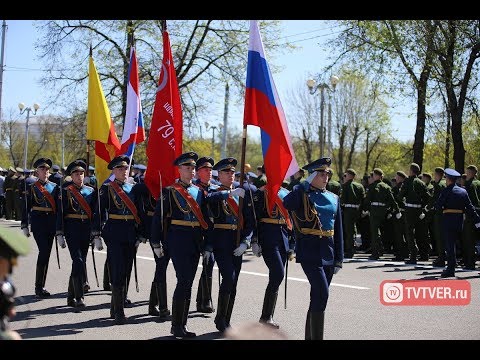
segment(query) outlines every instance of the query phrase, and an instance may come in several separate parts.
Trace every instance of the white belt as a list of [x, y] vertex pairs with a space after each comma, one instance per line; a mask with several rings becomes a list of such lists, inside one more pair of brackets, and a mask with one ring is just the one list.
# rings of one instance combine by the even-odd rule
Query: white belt
[[376, 206], [386, 206], [386, 204], [381, 202], [371, 202], [371, 205]]
[[407, 207], [414, 208], [420, 208], [423, 206], [419, 204], [415, 204], [405, 203], [406, 208]]
[[480, 210], [480, 207], [475, 207], [476, 210]]
[[360, 205], [356, 204], [344, 204], [344, 207], [349, 208], [356, 208], [358, 209]]

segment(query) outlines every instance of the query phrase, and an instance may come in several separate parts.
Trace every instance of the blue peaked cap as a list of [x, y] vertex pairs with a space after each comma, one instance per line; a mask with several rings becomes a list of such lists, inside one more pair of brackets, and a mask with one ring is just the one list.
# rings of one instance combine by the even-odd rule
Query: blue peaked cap
[[446, 176], [453, 178], [456, 178], [461, 177], [461, 174], [457, 171], [451, 168], [446, 168], [444, 172]]
[[331, 158], [329, 157], [323, 157], [310, 163], [302, 167], [302, 169], [306, 170], [310, 174], [316, 171], [329, 170], [329, 166], [331, 165]]
[[194, 152], [188, 152], [182, 154], [174, 160], [174, 165], [178, 166], [183, 165], [190, 165], [195, 166], [198, 158], [198, 154]]

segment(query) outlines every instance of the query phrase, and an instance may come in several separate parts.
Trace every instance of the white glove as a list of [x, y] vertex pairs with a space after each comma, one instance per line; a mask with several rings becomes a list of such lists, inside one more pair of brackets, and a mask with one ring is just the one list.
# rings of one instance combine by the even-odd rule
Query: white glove
[[56, 240], [58, 244], [61, 248], [65, 248], [66, 246], [65, 238], [63, 234], [57, 234], [56, 236]]
[[211, 251], [204, 251], [203, 254], [203, 261], [207, 263], [208, 263], [208, 262], [210, 259], [211, 255]]
[[477, 229], [480, 228], [480, 223], [476, 223], [475, 226]]
[[233, 190], [230, 193], [231, 196], [238, 196], [243, 198], [245, 195], [245, 190], [242, 188], [237, 188]]
[[389, 212], [386, 218], [389, 219], [393, 218], [392, 217], [392, 214], [390, 213]]
[[153, 250], [155, 254], [158, 258], [160, 258], [164, 256], [163, 247], [161, 246], [157, 246], [159, 247], [154, 247]]
[[97, 235], [97, 236], [94, 237], [95, 248], [99, 251], [103, 250], [103, 244], [102, 240], [103, 241], [102, 237]]
[[369, 211], [362, 211], [361, 216], [363, 218], [369, 215]]
[[307, 177], [306, 181], [311, 184], [311, 183], [317, 174], [316, 170], [315, 172], [314, 172], [310, 175]]
[[22, 228], [23, 233], [26, 237], [30, 237], [30, 233], [28, 227], [23, 227], [25, 228]]
[[419, 215], [419, 219], [422, 220], [425, 218], [425, 213], [423, 212]]
[[245, 252], [247, 248], [247, 244], [246, 244], [242, 242], [234, 251], [233, 254], [235, 256], [240, 256]]
[[334, 274], [337, 274], [340, 270], [342, 268], [335, 266], [334, 269]]
[[293, 251], [295, 250], [290, 249], [287, 253], [287, 257], [288, 261], [292, 261], [296, 256], [295, 252]]
[[252, 247], [252, 251], [255, 256], [260, 257], [262, 254], [262, 250], [261, 245], [256, 242], [254, 243], [253, 243], [251, 247]]
[[402, 213], [400, 212], [399, 212], [395, 215], [396, 217], [396, 219], [400, 219], [402, 217]]

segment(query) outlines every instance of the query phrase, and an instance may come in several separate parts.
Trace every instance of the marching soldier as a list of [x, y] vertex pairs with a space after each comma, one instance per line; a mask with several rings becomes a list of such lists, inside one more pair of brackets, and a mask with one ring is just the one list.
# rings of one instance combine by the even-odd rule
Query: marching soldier
[[297, 186], [283, 198], [283, 203], [286, 209], [291, 211], [295, 226], [296, 252], [296, 262], [301, 264], [303, 270], [307, 277], [311, 287], [310, 296], [310, 303], [306, 318], [305, 335], [305, 340], [323, 340], [325, 312], [329, 295], [329, 288], [333, 275], [337, 273], [342, 266], [344, 256], [343, 247], [343, 241], [342, 218], [339, 197], [326, 189], [331, 170], [330, 169], [331, 159], [323, 157], [303, 167], [310, 175], [306, 181]]
[[[393, 222], [393, 234], [394, 238], [393, 247], [395, 257], [393, 261], [404, 261], [408, 257], [408, 253], [407, 244], [405, 240], [405, 232], [406, 226], [404, 212], [404, 202], [398, 203], [399, 211], [403, 215], [399, 217], [395, 214], [389, 213], [392, 218]], [[405, 180], [408, 176], [402, 171], [397, 171], [395, 178], [395, 185], [392, 189], [392, 193], [395, 199], [396, 199]]]
[[154, 250], [151, 234], [151, 230], [152, 222], [156, 206], [156, 200], [151, 194], [143, 179], [139, 182], [136, 186], [135, 184], [135, 189], [139, 197], [139, 214], [145, 233], [145, 238], [148, 239], [154, 255], [155, 265], [155, 273], [151, 286], [149, 299], [148, 314], [153, 316], [157, 316], [161, 319], [167, 318], [170, 314], [170, 310], [168, 309], [166, 273], [170, 258], [168, 251], [164, 248], [164, 255], [160, 258]]
[[[209, 259], [213, 250], [222, 279], [219, 290], [216, 316], [214, 321], [217, 329], [222, 333], [229, 327], [235, 301], [237, 284], [242, 264], [242, 255], [249, 246], [255, 225], [250, 193], [245, 196], [245, 191], [243, 187], [234, 188], [233, 184], [234, 180], [235, 168], [237, 162], [236, 158], [228, 157], [217, 162], [212, 169], [218, 171], [220, 184], [218, 191], [209, 193], [207, 199], [209, 214], [213, 219], [213, 229], [207, 236], [204, 254], [204, 258]], [[239, 224], [239, 207], [240, 197], [245, 197], [242, 209], [243, 223]]]
[[365, 198], [365, 190], [362, 184], [355, 181], [356, 173], [354, 169], [350, 168], [345, 171], [345, 179], [342, 185], [341, 200], [341, 205], [343, 209], [344, 245], [344, 258], [352, 258], [355, 251], [354, 247], [355, 239], [355, 223], [360, 219], [361, 211], [361, 206]]
[[460, 173], [453, 169], [445, 169], [446, 181], [446, 188], [443, 189], [436, 204], [436, 209], [442, 211], [442, 229], [444, 233], [444, 242], [447, 260], [447, 267], [442, 271], [441, 278], [451, 277], [455, 276], [456, 259], [455, 250], [455, 246], [458, 239], [462, 236], [463, 220], [463, 215], [465, 211], [471, 218], [476, 229], [480, 229], [480, 218], [469, 198], [467, 191], [456, 184], [456, 180], [461, 177]]
[[[211, 293], [212, 289], [212, 283], [213, 271], [215, 260], [213, 253], [211, 253], [210, 258], [205, 260], [203, 263], [203, 267], [198, 286], [196, 302], [197, 302], [197, 311], [204, 313], [213, 313], [215, 310], [213, 306]], [[197, 179], [195, 183], [198, 187], [204, 191], [205, 197], [209, 192], [216, 191], [220, 187], [212, 182], [212, 168], [214, 164], [214, 159], [210, 157], [200, 157], [196, 163], [196, 173]], [[206, 232], [204, 236], [208, 236], [208, 232]]]
[[49, 170], [53, 164], [50, 158], [39, 158], [34, 163], [38, 180], [27, 188], [27, 200], [23, 209], [21, 227], [25, 236], [30, 238], [30, 226], [39, 251], [37, 259], [35, 285], [35, 293], [36, 297], [41, 298], [49, 297], [50, 293], [45, 288], [45, 284], [48, 268], [49, 260], [56, 230], [56, 216], [57, 208], [55, 199], [58, 197], [59, 187], [54, 183], [48, 180]]
[[60, 196], [57, 200], [56, 239], [59, 245], [64, 249], [66, 240], [72, 261], [72, 267], [68, 286], [67, 305], [73, 307], [77, 311], [85, 307], [84, 298], [85, 267], [86, 259], [90, 243], [90, 237], [92, 230], [91, 225], [94, 210], [97, 204], [97, 199], [95, 190], [91, 186], [84, 185], [83, 181], [85, 172], [87, 167], [85, 162], [81, 160], [75, 160], [67, 166], [66, 174], [72, 178], [72, 183], [63, 188]]
[[257, 229], [256, 233], [257, 237], [252, 239], [252, 252], [258, 257], [262, 256], [269, 270], [269, 280], [265, 292], [260, 322], [277, 329], [280, 325], [273, 320], [273, 316], [277, 300], [279, 287], [283, 280], [285, 275], [285, 264], [287, 260], [293, 260], [295, 245], [294, 237], [292, 231], [292, 220], [289, 215], [283, 204], [283, 199], [290, 192], [286, 189], [281, 187], [278, 192], [275, 203], [271, 212], [267, 202], [267, 191], [265, 188], [266, 183], [254, 192], [253, 199]]
[[99, 193], [100, 206], [95, 207], [95, 211], [92, 235], [94, 239], [95, 247], [99, 250], [103, 250], [103, 239], [107, 247], [107, 254], [110, 271], [112, 298], [110, 312], [110, 317], [115, 319], [117, 325], [125, 324], [127, 320], [124, 311], [124, 305], [126, 289], [127, 270], [135, 254], [135, 247], [138, 241], [143, 241], [141, 223], [138, 213], [138, 198], [133, 190], [134, 186], [127, 182], [129, 164], [130, 160], [128, 156], [122, 155], [112, 159], [108, 165], [108, 169], [112, 171], [115, 179], [101, 186]]
[[5, 198], [5, 216], [6, 220], [10, 220], [15, 217], [14, 188], [14, 181], [16, 178], [16, 170], [11, 165], [8, 169], [7, 177], [6, 175], [4, 184]]
[[383, 182], [383, 170], [379, 168], [374, 168], [372, 176], [373, 182], [369, 185], [366, 197], [365, 204], [366, 211], [370, 217], [370, 233], [372, 253], [369, 259], [372, 260], [378, 260], [383, 254], [382, 244], [379, 235], [379, 231], [386, 219], [388, 212], [392, 212], [398, 220], [402, 217], [398, 205], [393, 196], [390, 186]]
[[22, 209], [25, 206], [22, 202], [22, 193], [25, 191], [23, 187], [22, 189], [22, 184], [24, 184], [25, 175], [24, 173], [24, 169], [17, 167], [16, 170], [16, 177], [13, 184], [14, 192], [15, 220], [19, 221], [20, 219], [21, 221]]
[[418, 164], [412, 163], [409, 170], [409, 176], [404, 182], [397, 197], [397, 201], [405, 203], [406, 227], [406, 236], [409, 253], [409, 259], [404, 262], [407, 264], [417, 264], [417, 252], [419, 252], [419, 261], [429, 261], [430, 246], [427, 240], [427, 235], [425, 221], [425, 208], [430, 200], [431, 196], [424, 182], [418, 178], [420, 172], [420, 168]]
[[189, 331], [186, 325], [191, 301], [191, 290], [197, 269], [203, 238], [203, 232], [208, 229], [209, 225], [208, 215], [206, 211], [205, 196], [203, 191], [192, 182], [195, 172], [195, 167], [198, 156], [195, 152], [187, 152], [176, 158], [173, 165], [178, 166], [180, 177], [174, 184], [162, 189], [161, 197], [157, 202], [151, 229], [151, 243], [158, 257], [162, 257], [163, 247], [169, 252], [176, 272], [177, 282], [172, 301], [172, 320], [171, 333], [176, 339], [191, 338], [197, 335], [193, 332]]
[[432, 229], [431, 234], [433, 238], [431, 242], [435, 244], [435, 248], [438, 256], [432, 263], [432, 266], [437, 267], [445, 267], [445, 251], [442, 227], [442, 211], [434, 207], [442, 191], [446, 187], [446, 183], [444, 179], [444, 170], [441, 166], [434, 169], [434, 180], [432, 181], [433, 189], [433, 193], [428, 205], [428, 209], [429, 213], [433, 213]]
[[[475, 228], [474, 223], [475, 225], [474, 219], [471, 215], [467, 213], [464, 223], [464, 227], [462, 241], [462, 256], [465, 269], [470, 270], [475, 270], [475, 247], [478, 237], [478, 233]], [[465, 188], [471, 201], [477, 212], [480, 212], [480, 181], [476, 179], [477, 169], [476, 165], [469, 165], [466, 170], [466, 175]]]

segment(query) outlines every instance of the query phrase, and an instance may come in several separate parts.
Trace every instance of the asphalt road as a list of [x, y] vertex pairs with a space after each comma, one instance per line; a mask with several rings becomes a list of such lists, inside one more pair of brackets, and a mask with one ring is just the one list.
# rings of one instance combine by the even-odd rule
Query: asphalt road
[[[388, 306], [381, 303], [381, 283], [385, 280], [413, 279], [418, 280], [438, 280], [442, 269], [432, 268], [428, 262], [421, 262], [417, 265], [408, 265], [390, 260], [389, 256], [382, 257], [380, 261], [370, 261], [364, 254], [356, 254], [354, 258], [345, 262], [342, 270], [333, 278], [326, 315], [324, 336], [326, 340], [461, 340], [480, 340], [480, 270], [466, 271], [458, 269], [456, 278], [466, 280], [471, 286], [471, 299], [469, 304], [453, 306]], [[85, 295], [86, 309], [79, 313], [74, 313], [71, 307], [66, 306], [67, 287], [71, 264], [68, 249], [59, 249], [61, 269], [58, 268], [54, 246], [51, 254], [46, 286], [53, 296], [46, 299], [34, 299], [35, 264], [38, 252], [32, 237], [32, 250], [28, 256], [19, 258], [19, 265], [14, 269], [13, 280], [17, 289], [16, 298], [17, 315], [9, 325], [25, 339], [52, 340], [150, 340], [171, 340], [170, 330], [171, 320], [161, 321], [148, 315], [148, 298], [155, 265], [149, 244], [140, 244], [137, 259], [140, 292], [136, 292], [133, 273], [128, 295], [132, 302], [131, 307], [124, 309], [129, 322], [121, 326], [114, 325], [113, 320], [109, 319], [110, 293], [101, 287], [106, 250], [95, 252], [100, 287], [96, 287], [91, 254], [89, 253], [87, 267], [91, 290]], [[239, 278], [237, 296], [231, 322], [233, 327], [250, 322], [257, 322], [260, 317], [264, 293], [268, 280], [268, 272], [262, 258], [256, 258], [249, 249], [244, 256], [242, 272]], [[284, 302], [284, 284], [281, 285], [274, 318], [280, 325], [285, 336], [292, 340], [303, 340], [305, 319], [309, 298], [310, 286], [299, 264], [289, 262], [287, 308]], [[197, 340], [222, 339], [213, 322], [215, 314], [204, 314], [196, 312], [195, 299], [201, 268], [199, 264], [193, 289], [188, 324], [189, 329], [197, 333]], [[176, 280], [173, 266], [170, 262], [167, 275], [169, 309]], [[215, 266], [212, 297], [216, 306], [218, 293], [218, 270]], [[19, 222], [0, 220], [0, 226], [13, 227], [20, 231]]]

